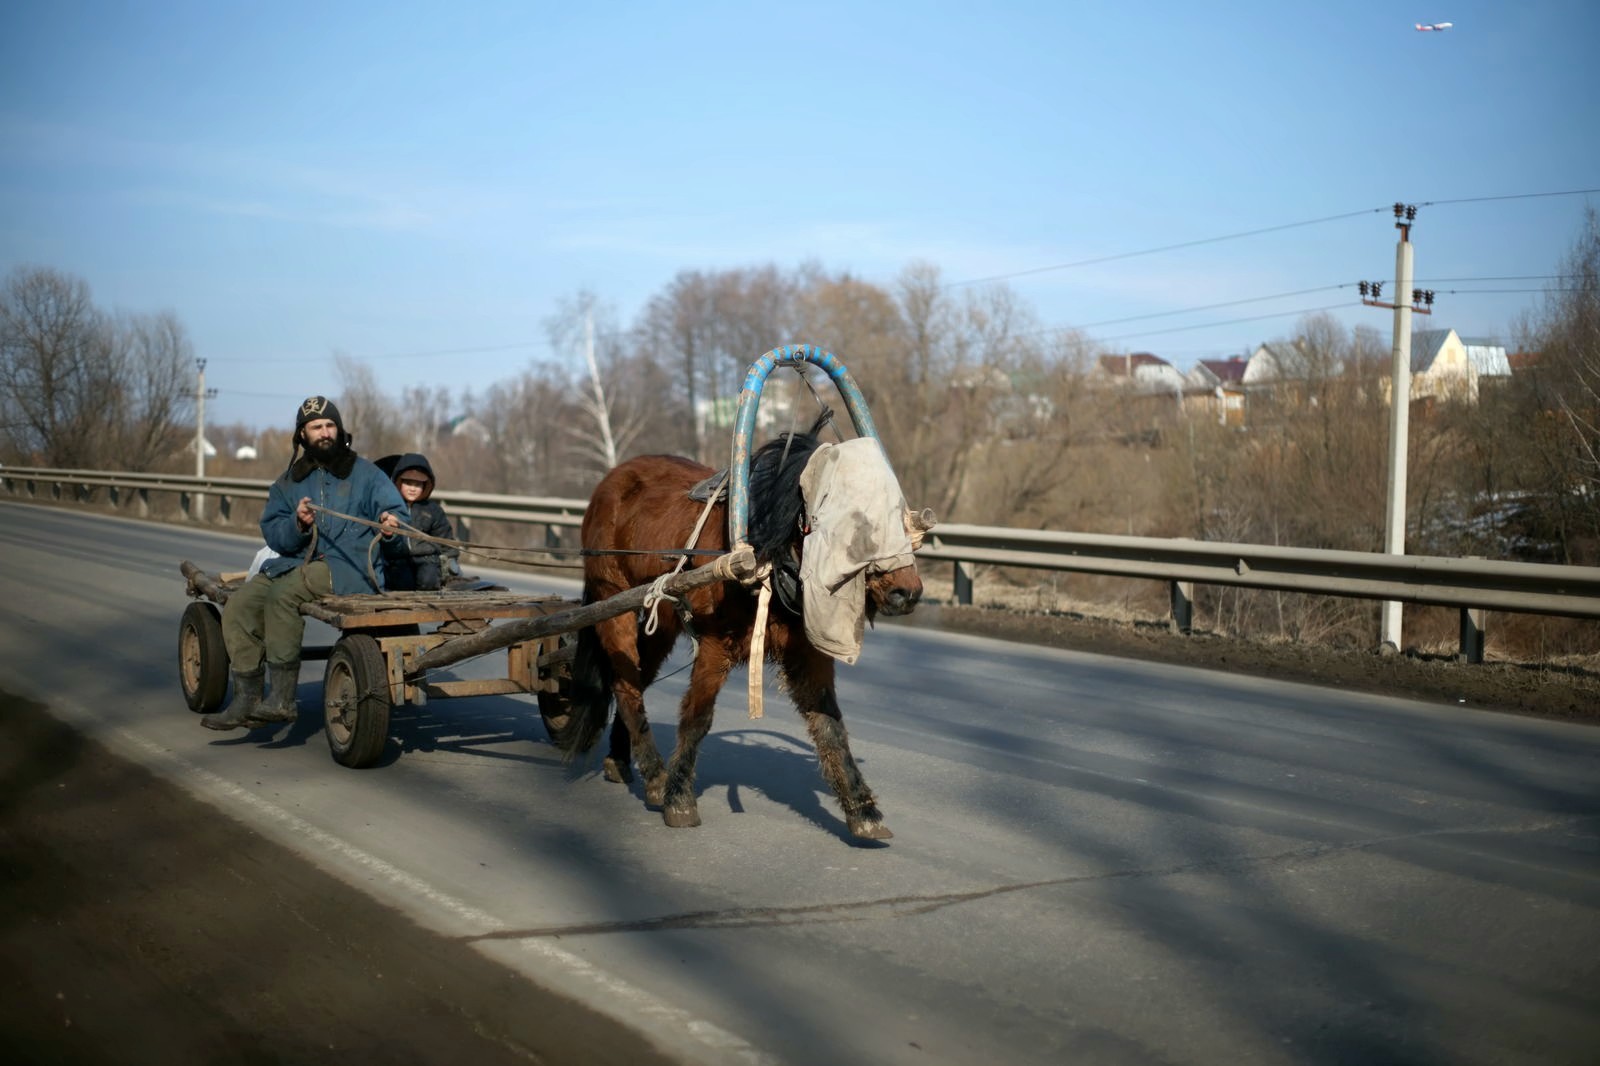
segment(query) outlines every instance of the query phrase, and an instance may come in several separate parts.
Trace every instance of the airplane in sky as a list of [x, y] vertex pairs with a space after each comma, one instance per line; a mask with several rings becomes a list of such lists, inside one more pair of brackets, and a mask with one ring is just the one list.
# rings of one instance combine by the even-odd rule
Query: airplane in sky
[[1441, 22], [1432, 24], [1415, 24], [1415, 30], [1421, 32], [1447, 31], [1453, 27], [1453, 23], [1449, 22]]

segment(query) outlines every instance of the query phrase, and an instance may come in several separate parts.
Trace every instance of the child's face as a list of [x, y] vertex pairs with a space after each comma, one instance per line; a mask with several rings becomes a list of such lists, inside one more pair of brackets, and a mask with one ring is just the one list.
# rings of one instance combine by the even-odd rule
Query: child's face
[[417, 501], [422, 495], [428, 483], [426, 478], [420, 471], [408, 470], [403, 472], [395, 479], [403, 499], [409, 504]]

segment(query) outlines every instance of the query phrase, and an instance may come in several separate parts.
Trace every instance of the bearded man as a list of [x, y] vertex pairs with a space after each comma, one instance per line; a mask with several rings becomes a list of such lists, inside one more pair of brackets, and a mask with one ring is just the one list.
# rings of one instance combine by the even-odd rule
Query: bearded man
[[234, 697], [225, 710], [202, 716], [202, 725], [218, 731], [294, 722], [304, 623], [302, 603], [327, 596], [379, 592], [383, 586], [383, 553], [371, 549], [374, 536], [390, 537], [411, 515], [403, 498], [384, 471], [356, 454], [337, 407], [324, 396], [307, 397], [297, 411], [290, 465], [273, 483], [259, 524], [265, 541], [278, 555], [263, 562], [259, 572], [229, 596], [222, 611], [222, 631], [233, 675]]

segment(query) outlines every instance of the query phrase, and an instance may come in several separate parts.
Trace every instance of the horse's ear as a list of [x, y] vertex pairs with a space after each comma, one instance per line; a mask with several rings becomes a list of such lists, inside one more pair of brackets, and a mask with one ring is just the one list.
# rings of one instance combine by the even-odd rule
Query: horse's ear
[[925, 534], [937, 525], [937, 519], [934, 511], [930, 508], [924, 508], [918, 511], [914, 511], [906, 507], [903, 514], [905, 529], [912, 542], [913, 551], [920, 549], [925, 538]]
[[816, 439], [825, 426], [832, 424], [834, 411], [825, 404], [818, 416], [806, 434]]

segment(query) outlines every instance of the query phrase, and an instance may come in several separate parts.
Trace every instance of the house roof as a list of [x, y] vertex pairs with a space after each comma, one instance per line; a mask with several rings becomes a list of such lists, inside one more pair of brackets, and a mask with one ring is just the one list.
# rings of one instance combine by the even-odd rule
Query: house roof
[[1200, 360], [1198, 365], [1204, 368], [1221, 383], [1236, 383], [1242, 380], [1247, 364], [1246, 360], [1239, 356], [1233, 356], [1227, 359]]
[[1412, 374], [1426, 373], [1431, 367], [1453, 330], [1442, 329], [1417, 331], [1413, 332], [1411, 339], [1410, 358], [1410, 369]]
[[1508, 362], [1513, 373], [1525, 371], [1538, 366], [1541, 360], [1539, 352], [1517, 352], [1508, 355]]
[[1170, 366], [1167, 361], [1151, 353], [1142, 352], [1125, 355], [1113, 355], [1101, 356], [1099, 360], [1100, 368], [1107, 373], [1119, 376], [1125, 376], [1141, 367]]
[[1259, 370], [1251, 379], [1263, 381], [1275, 380], [1284, 381], [1305, 379], [1310, 376], [1307, 358], [1296, 344], [1286, 342], [1262, 343], [1252, 355], [1250, 361], [1258, 364], [1263, 355], [1269, 363], [1273, 371], [1267, 374]]
[[1469, 360], [1480, 376], [1499, 377], [1511, 376], [1511, 368], [1505, 348], [1492, 340], [1481, 338], [1461, 338]]

